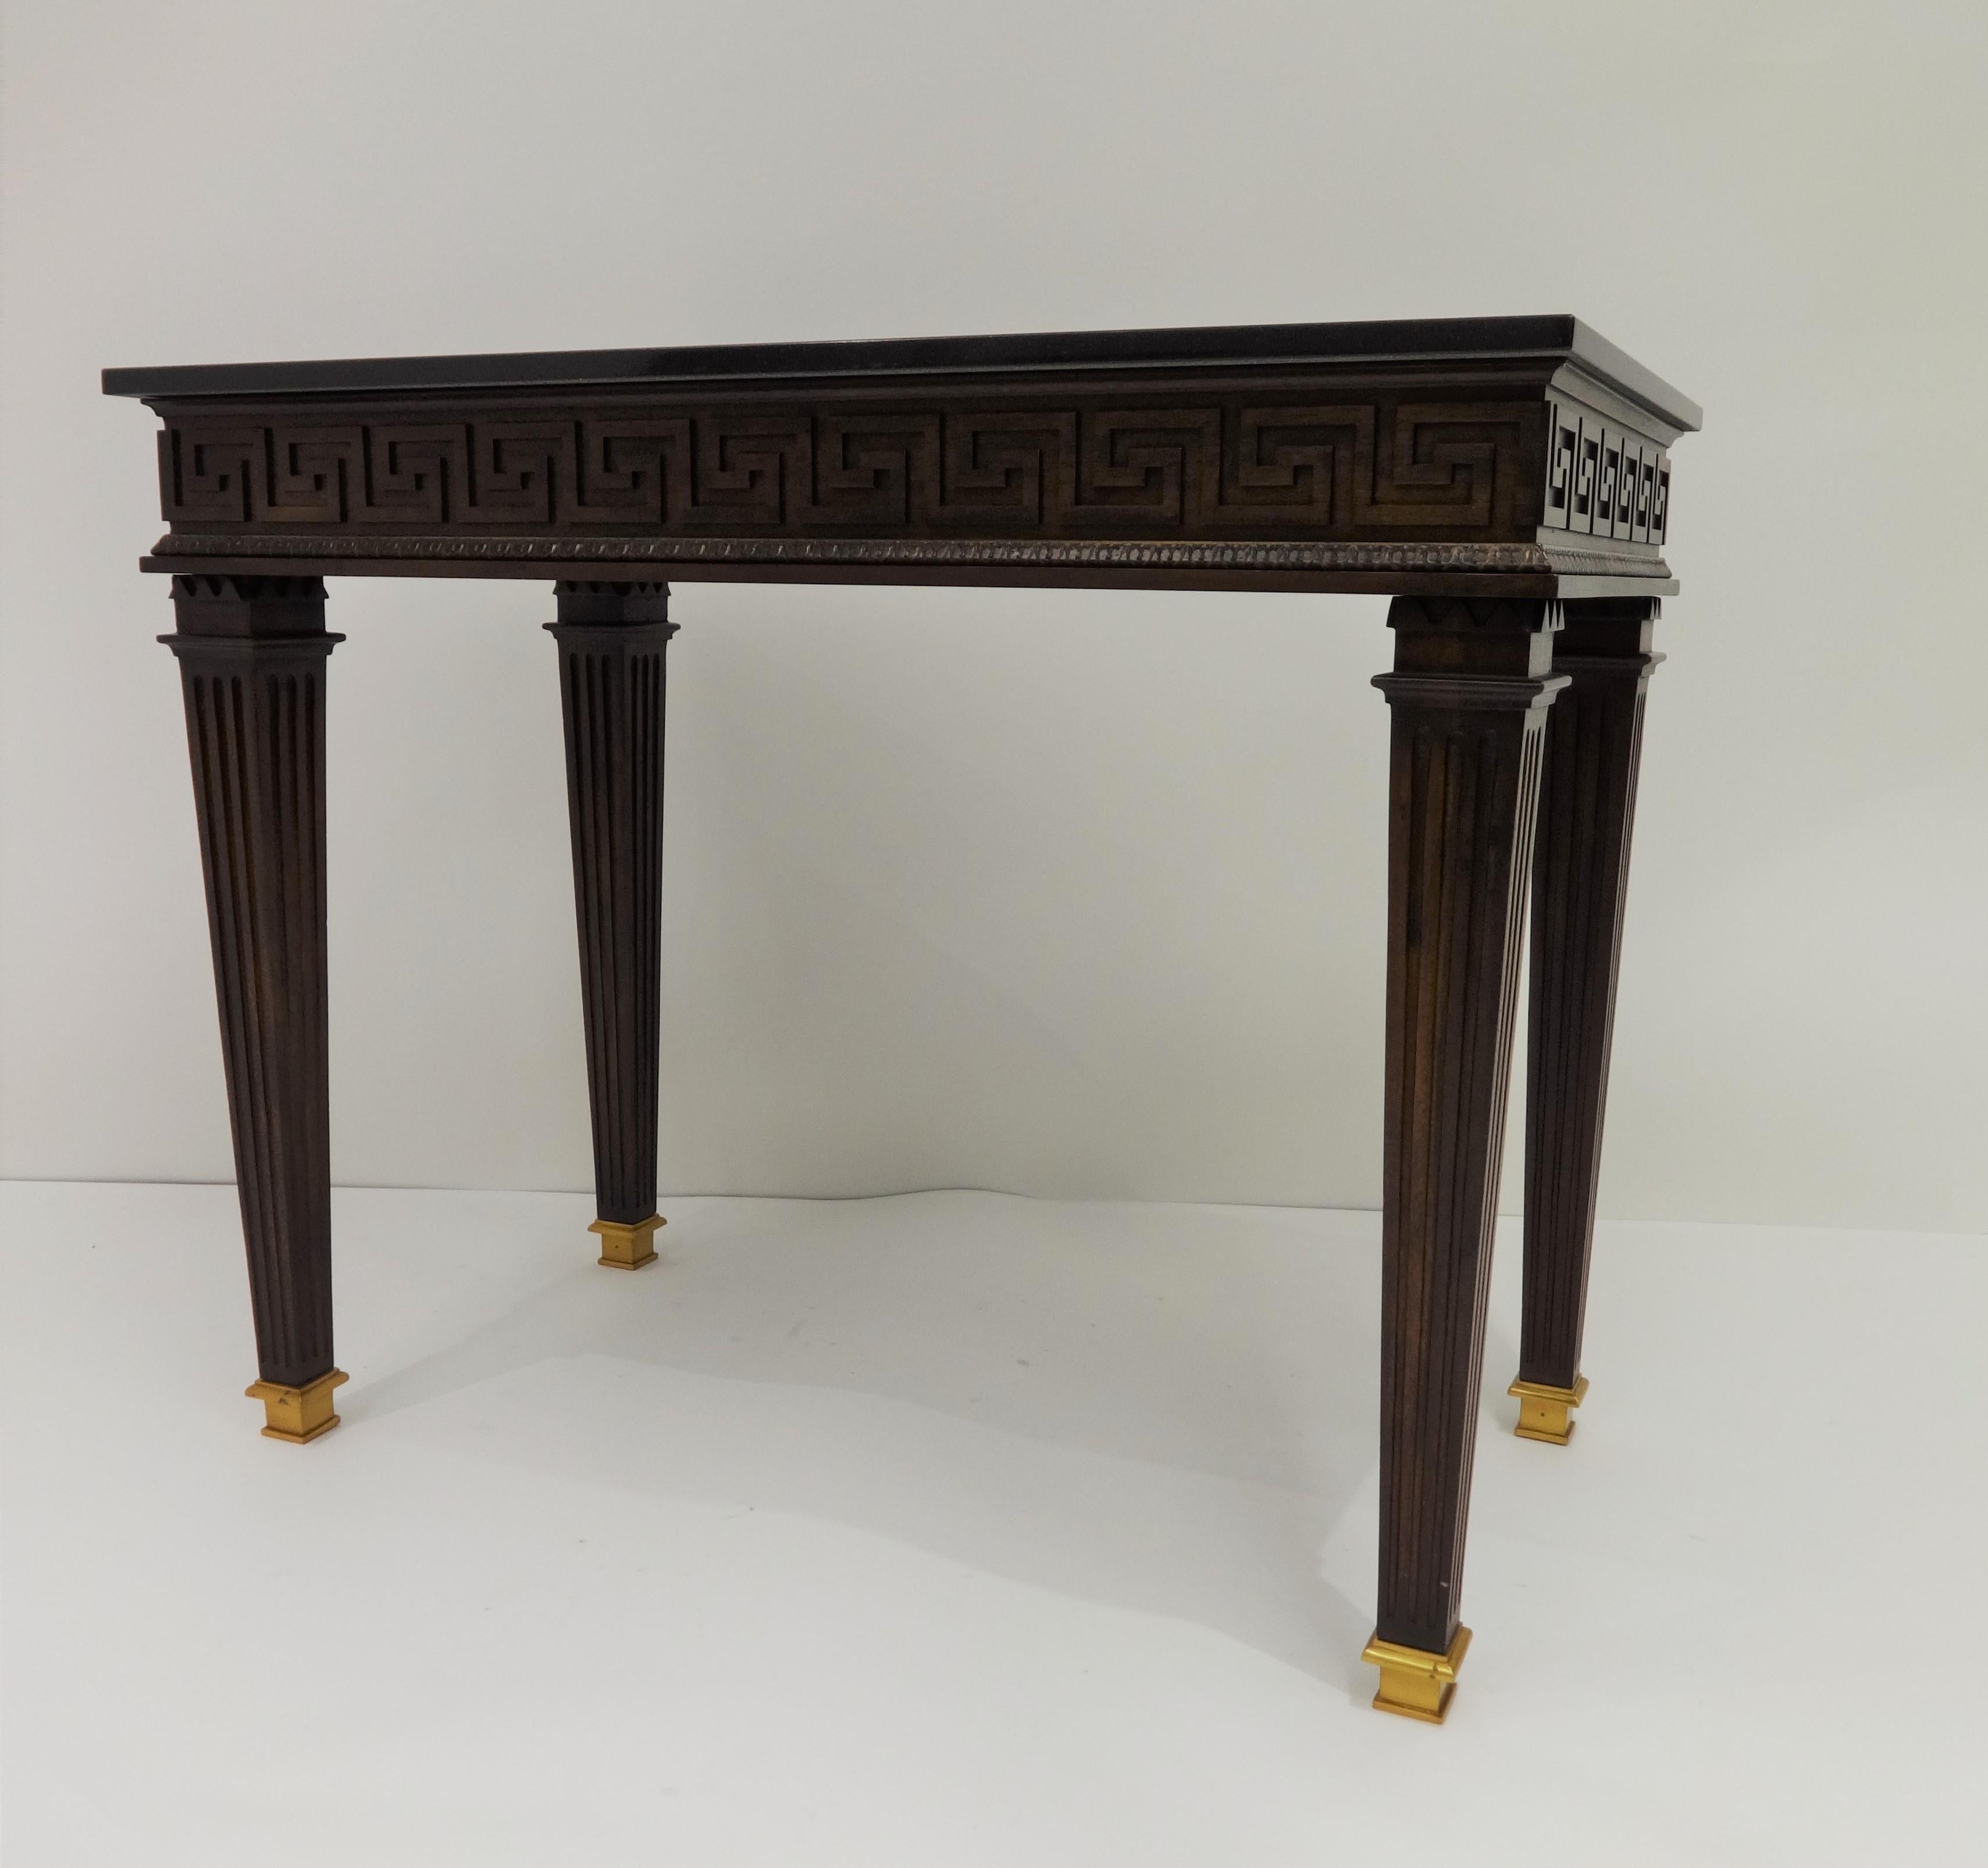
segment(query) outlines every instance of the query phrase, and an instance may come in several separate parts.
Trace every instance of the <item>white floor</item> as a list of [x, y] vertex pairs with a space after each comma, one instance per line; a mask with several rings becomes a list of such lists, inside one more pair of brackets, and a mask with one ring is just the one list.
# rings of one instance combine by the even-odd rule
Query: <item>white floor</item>
[[1361, 1213], [1053, 1204], [967, 1193], [857, 1203], [674, 1201], [661, 1264], [632, 1277], [596, 1268], [580, 1198], [370, 1191], [337, 1196], [341, 1429], [304, 1450], [261, 1439], [232, 1189], [15, 1184], [0, 1189], [5, 1327], [5, 1859], [8, 1867], [648, 1863], [761, 1868], [1280, 1868], [1283, 1863], [1875, 1863], [1981, 1859], [1985, 1637], [1979, 1604], [1988, 1240], [1861, 1233], [1616, 1225], [1598, 1246], [1581, 1431], [1564, 1451], [1513, 1439], [1516, 1237], [1501, 1239], [1465, 1612], [1477, 1636], [1444, 1729], [1376, 1715], [1359, 1650], [1371, 1627], [1375, 1508], [1378, 1219]]

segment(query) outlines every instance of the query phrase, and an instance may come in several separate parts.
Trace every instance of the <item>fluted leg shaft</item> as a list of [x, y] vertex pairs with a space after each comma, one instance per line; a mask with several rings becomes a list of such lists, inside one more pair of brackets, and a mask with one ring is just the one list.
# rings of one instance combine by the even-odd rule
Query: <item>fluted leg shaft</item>
[[558, 642], [598, 1216], [593, 1229], [602, 1242], [601, 1264], [634, 1269], [654, 1259], [657, 1186], [660, 939], [666, 645], [675, 627], [667, 621], [667, 586], [571, 582], [557, 585], [558, 621], [547, 626]]
[[345, 1378], [333, 1368], [329, 1152], [324, 775], [324, 681], [328, 652], [340, 638], [324, 629], [325, 587], [318, 579], [176, 576], [172, 582], [178, 631], [163, 638], [178, 656], [182, 679], [235, 1162], [252, 1294], [259, 1379], [248, 1392], [265, 1403], [270, 1437], [308, 1441], [336, 1424], [330, 1393]]
[[1378, 1615], [1368, 1657], [1382, 1670], [1378, 1707], [1430, 1719], [1442, 1717], [1468, 1636], [1459, 1612], [1513, 1024], [1547, 705], [1564, 681], [1550, 669], [1557, 606], [1542, 602], [1397, 599], [1389, 615], [1396, 642], [1395, 672], [1376, 679], [1390, 703], [1391, 747], [1384, 1209], [1381, 1511]]
[[1650, 672], [1662, 658], [1649, 648], [1658, 601], [1638, 598], [1568, 603], [1552, 665], [1569, 683], [1554, 706], [1547, 729], [1533, 882], [1528, 1044], [1523, 1311], [1520, 1369], [1512, 1390], [1521, 1402], [1520, 1435], [1564, 1444], [1573, 1433], [1570, 1413], [1587, 1391], [1580, 1364], [1645, 693]]

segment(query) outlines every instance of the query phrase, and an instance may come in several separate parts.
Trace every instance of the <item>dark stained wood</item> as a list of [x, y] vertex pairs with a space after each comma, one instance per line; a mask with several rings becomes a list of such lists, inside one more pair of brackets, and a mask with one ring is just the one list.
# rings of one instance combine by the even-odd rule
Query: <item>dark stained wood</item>
[[336, 636], [324, 629], [325, 588], [317, 578], [260, 579], [179, 576], [172, 586], [178, 631], [162, 638], [178, 656], [182, 681], [260, 1379], [299, 1388], [333, 1369], [327, 1038], [324, 771], [324, 672]]
[[1431, 1652], [1448, 1650], [1457, 1627], [1522, 929], [1547, 707], [1565, 680], [1549, 672], [1555, 604], [1398, 599], [1390, 612], [1396, 641], [1395, 672], [1376, 679], [1391, 705], [1388, 949], [1385, 1080], [1379, 1639]]
[[1521, 1380], [1572, 1389], [1578, 1376], [1602, 1140], [1617, 983], [1647, 683], [1661, 657], [1649, 648], [1659, 604], [1651, 597], [1570, 604], [1554, 648], [1554, 670], [1569, 678], [1548, 719], [1536, 849], [1531, 925]]
[[557, 586], [558, 621], [546, 626], [558, 642], [598, 1218], [632, 1225], [657, 1213], [659, 980], [667, 641], [676, 630], [667, 620], [668, 586], [572, 582]]
[[146, 562], [154, 568], [368, 575], [741, 577], [1477, 593], [1509, 578], [1545, 597], [1665, 589], [1671, 442], [1699, 420], [1697, 407], [1571, 318], [1037, 335], [1031, 337], [111, 371], [106, 387], [146, 398], [164, 418], [158, 465], [167, 532]]

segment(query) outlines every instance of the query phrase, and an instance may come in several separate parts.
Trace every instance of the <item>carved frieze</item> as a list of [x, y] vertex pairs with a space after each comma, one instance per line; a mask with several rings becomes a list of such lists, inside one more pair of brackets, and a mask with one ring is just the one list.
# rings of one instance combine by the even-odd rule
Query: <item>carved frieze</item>
[[1543, 525], [1547, 530], [1661, 547], [1666, 538], [1671, 471], [1667, 452], [1657, 442], [1608, 420], [1577, 402], [1564, 400], [1548, 404], [1548, 454]]
[[473, 536], [641, 536], [674, 540], [987, 538], [990, 540], [1526, 538], [1540, 522], [1545, 421], [1537, 403], [1390, 399], [1341, 404], [1229, 398], [1057, 407], [615, 408], [329, 421], [315, 415], [170, 414], [159, 442], [163, 513], [175, 530]]

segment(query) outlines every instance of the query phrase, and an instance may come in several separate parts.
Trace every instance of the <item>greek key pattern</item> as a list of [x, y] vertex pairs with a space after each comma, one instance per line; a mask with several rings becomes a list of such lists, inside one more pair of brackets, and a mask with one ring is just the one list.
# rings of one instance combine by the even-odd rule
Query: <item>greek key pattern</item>
[[972, 410], [591, 408], [541, 415], [518, 410], [334, 422], [263, 413], [248, 419], [204, 412], [170, 418], [159, 441], [163, 515], [176, 530], [500, 536], [508, 533], [691, 540], [789, 538], [1102, 540], [1187, 538], [1528, 537], [1538, 523], [1545, 438], [1540, 405], [1511, 401], [1275, 404], [1213, 399], [1185, 404]]
[[1543, 526], [1598, 538], [1659, 546], [1665, 542], [1670, 486], [1670, 467], [1667, 452], [1655, 442], [1606, 421], [1591, 411], [1571, 403], [1550, 403], [1548, 460]]

